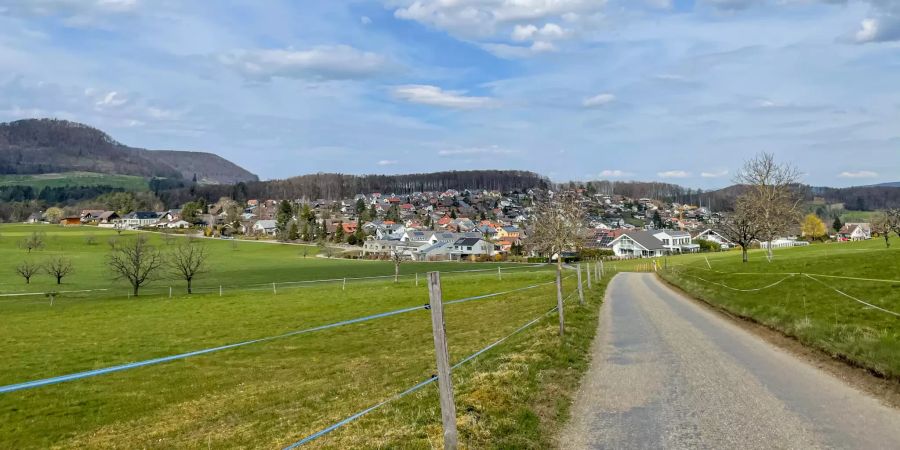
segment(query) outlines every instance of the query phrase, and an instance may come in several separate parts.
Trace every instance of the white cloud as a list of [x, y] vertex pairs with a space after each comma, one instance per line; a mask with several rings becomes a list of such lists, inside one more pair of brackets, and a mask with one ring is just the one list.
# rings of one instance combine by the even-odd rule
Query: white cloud
[[399, 164], [397, 160], [380, 160], [376, 162], [376, 165], [381, 166], [386, 166]]
[[511, 154], [516, 152], [513, 150], [507, 149], [496, 145], [485, 147], [472, 147], [466, 148], [446, 149], [438, 151], [438, 155], [443, 156], [470, 155], [501, 154]]
[[582, 103], [583, 106], [588, 108], [604, 106], [609, 104], [615, 101], [616, 99], [615, 95], [608, 93], [602, 93], [597, 95], [584, 99]]
[[858, 171], [845, 171], [840, 173], [837, 177], [844, 178], [849, 178], [853, 179], [864, 178], [875, 178], [879, 176], [878, 172], [863, 170]]
[[729, 172], [728, 170], [719, 170], [721, 171], [701, 172], [701, 177], [706, 178], [721, 178], [727, 176]]
[[370, 17], [366, 16], [362, 16], [360, 17], [360, 21], [363, 25], [367, 25], [372, 23], [372, 21]]
[[114, 108], [123, 105], [128, 102], [128, 99], [115, 91], [111, 91], [106, 94], [94, 103], [99, 108]]
[[430, 85], [406, 85], [395, 87], [393, 91], [394, 96], [399, 99], [414, 103], [450, 108], [463, 109], [471, 109], [489, 107], [495, 105], [495, 100], [488, 97], [467, 96], [464, 91], [458, 91], [444, 90], [439, 87]]
[[532, 24], [522, 25], [515, 25], [511, 34], [511, 38], [515, 41], [526, 41], [538, 39], [545, 39], [549, 40], [562, 38], [566, 36], [567, 31], [558, 25], [553, 23], [548, 23], [540, 28]]
[[555, 51], [556, 47], [552, 43], [544, 41], [535, 41], [529, 46], [524, 46], [504, 44], [490, 43], [481, 45], [482, 48], [498, 57], [506, 59], [518, 59], [529, 58], [543, 53]]
[[612, 170], [604, 170], [599, 173], [599, 177], [604, 178], [620, 178], [629, 176], [633, 175], [631, 173], [616, 169]]
[[686, 178], [691, 176], [691, 173], [681, 170], [672, 170], [668, 171], [658, 172], [657, 175], [661, 178]]
[[371, 77], [387, 71], [389, 64], [386, 58], [375, 53], [362, 51], [346, 45], [336, 45], [334, 46], [320, 46], [305, 50], [281, 49], [238, 50], [218, 57], [221, 63], [249, 77], [267, 79], [274, 77], [326, 79], [351, 79]]

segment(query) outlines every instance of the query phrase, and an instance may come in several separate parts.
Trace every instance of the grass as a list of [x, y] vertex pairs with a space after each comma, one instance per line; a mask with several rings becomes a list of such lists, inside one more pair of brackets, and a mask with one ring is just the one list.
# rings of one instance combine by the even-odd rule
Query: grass
[[[112, 230], [86, 226], [68, 228], [55, 225], [21, 225], [0, 225], [0, 294], [110, 288], [112, 296], [125, 296], [128, 290], [127, 283], [114, 280], [105, 262], [110, 240], [134, 238], [136, 231], [119, 236]], [[252, 287], [274, 282], [279, 283], [347, 277], [361, 277], [393, 275], [394, 265], [386, 261], [366, 261], [316, 258], [317, 246], [280, 245], [263, 241], [230, 241], [211, 239], [203, 241], [209, 251], [208, 270], [196, 279], [194, 285], [200, 290], [217, 290], [221, 284], [227, 290]], [[62, 285], [57, 285], [54, 278], [41, 273], [28, 284], [13, 269], [25, 259], [32, 259], [38, 262], [45, 261], [56, 255], [62, 255], [72, 260], [75, 270], [73, 274], [65, 278]], [[446, 271], [497, 268], [497, 263], [409, 263], [401, 264], [401, 274], [423, 273], [434, 270]], [[160, 295], [168, 292], [168, 287], [173, 286], [176, 292], [185, 290], [185, 283], [163, 272], [160, 278], [152, 282], [144, 289], [144, 293]], [[28, 253], [18, 246], [21, 241], [34, 232], [44, 233], [45, 247], [41, 250]], [[152, 243], [164, 252], [169, 252], [184, 236], [171, 236], [168, 245], [162, 234], [148, 234]], [[520, 267], [512, 264], [498, 264], [505, 267]], [[93, 238], [94, 244], [88, 243], [88, 237]], [[92, 296], [105, 294], [95, 292]]]
[[39, 174], [35, 175], [0, 175], [0, 186], [30, 186], [38, 192], [45, 187], [90, 186], [108, 185], [116, 188], [120, 188], [130, 191], [142, 191], [148, 189], [148, 182], [145, 178], [137, 176], [117, 175], [86, 172], [68, 172], [64, 173]]
[[[886, 249], [882, 239], [862, 242], [818, 244], [809, 247], [777, 250], [774, 262], [768, 262], [762, 251], [751, 252], [751, 262], [741, 263], [739, 251], [707, 255], [709, 266], [701, 255], [670, 258], [669, 269], [659, 272], [663, 278], [696, 297], [739, 316], [758, 322], [836, 357], [890, 379], [900, 380], [900, 318], [857, 302], [839, 293], [835, 289], [873, 305], [900, 313], [900, 248]], [[896, 280], [892, 282], [877, 282], [839, 278], [817, 277], [818, 281], [801, 274]], [[739, 291], [766, 287], [784, 279], [780, 284], [757, 291]]]
[[[0, 448], [206, 447], [235, 448], [284, 446], [428, 378], [433, 373], [434, 359], [428, 311], [416, 311], [303, 335], [274, 340], [162, 364], [8, 394], [0, 394]], [[0, 350], [8, 357], [0, 369], [0, 385], [71, 373], [284, 333], [294, 330], [427, 303], [427, 288], [407, 277], [399, 283], [380, 281], [349, 283], [344, 291], [338, 283], [265, 291], [225, 290], [225, 294], [159, 295], [130, 299], [119, 296], [60, 296], [51, 308], [43, 298], [23, 297], [0, 298]], [[567, 307], [568, 332], [564, 346], [556, 335], [556, 315], [550, 315], [454, 372], [461, 443], [467, 448], [547, 448], [567, 415], [571, 398], [585, 369], [604, 284], [589, 292], [587, 306], [577, 306], [573, 298]], [[391, 263], [302, 258], [299, 247], [240, 241], [235, 251], [229, 242], [209, 241], [216, 262], [204, 281], [211, 284], [393, 273]], [[440, 445], [440, 415], [434, 383], [313, 443], [312, 447], [338, 448], [357, 447], [424, 448]], [[455, 362], [508, 334], [556, 305], [552, 285], [445, 307], [451, 359]], [[66, 282], [72, 287], [109, 283], [101, 262], [107, 245], [88, 246], [82, 242], [86, 228], [44, 227], [49, 247], [38, 253], [64, 252], [78, 258], [79, 272]], [[444, 300], [506, 290], [553, 280], [551, 269], [506, 271], [501, 282], [493, 272], [443, 275]], [[29, 226], [4, 226], [0, 228], [0, 255], [21, 257], [25, 252], [10, 244], [33, 229]], [[476, 264], [404, 264], [404, 271], [472, 269]], [[574, 278], [565, 282], [566, 293], [574, 291]], [[4, 287], [17, 281], [3, 272]]]

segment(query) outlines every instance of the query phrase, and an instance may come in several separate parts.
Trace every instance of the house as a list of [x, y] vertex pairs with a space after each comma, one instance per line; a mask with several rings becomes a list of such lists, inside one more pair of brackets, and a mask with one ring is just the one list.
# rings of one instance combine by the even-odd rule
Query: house
[[253, 232], [261, 234], [271, 235], [275, 236], [277, 229], [275, 220], [257, 220], [251, 228]]
[[612, 241], [609, 245], [617, 257], [632, 258], [659, 257], [665, 255], [666, 249], [661, 241], [648, 232], [640, 230], [630, 230], [624, 232]]
[[117, 222], [118, 222], [120, 218], [118, 214], [114, 211], [105, 211], [98, 216], [98, 222], [99, 226], [103, 227], [107, 227], [111, 226]]
[[846, 223], [838, 233], [838, 240], [845, 241], [858, 241], [871, 239], [872, 232], [870, 223]]
[[734, 247], [733, 243], [721, 234], [711, 229], [707, 229], [697, 234], [694, 238], [696, 240], [704, 240], [716, 243], [723, 249], [728, 249]]
[[760, 241], [760, 249], [767, 249], [771, 246], [772, 249], [779, 248], [788, 248], [800, 246], [808, 246], [810, 242], [804, 241], [799, 241], [795, 239], [785, 238], [780, 238], [770, 241], [772, 242], [764, 241]]
[[495, 245], [481, 238], [473, 237], [465, 237], [459, 239], [453, 243], [450, 252], [452, 258], [458, 260], [470, 257], [481, 256], [492, 256], [495, 252]]
[[99, 221], [100, 215], [104, 213], [104, 210], [82, 210], [80, 219], [82, 223], [95, 223]]
[[138, 211], [125, 215], [120, 221], [127, 227], [132, 228], [139, 228], [149, 226], [155, 224], [159, 219], [159, 215], [157, 212], [149, 211]]
[[665, 230], [658, 230], [653, 233], [653, 237], [661, 241], [670, 254], [679, 253], [689, 253], [699, 251], [700, 245], [692, 243], [692, 239], [690, 233], [685, 231]]
[[36, 212], [31, 214], [30, 214], [28, 218], [26, 219], [25, 223], [33, 224], [36, 223], [41, 223], [43, 220], [43, 216], [42, 212]]
[[59, 223], [63, 226], [79, 226], [82, 224], [81, 219], [81, 217], [76, 216], [72, 216], [70, 217], [66, 217], [61, 219]]

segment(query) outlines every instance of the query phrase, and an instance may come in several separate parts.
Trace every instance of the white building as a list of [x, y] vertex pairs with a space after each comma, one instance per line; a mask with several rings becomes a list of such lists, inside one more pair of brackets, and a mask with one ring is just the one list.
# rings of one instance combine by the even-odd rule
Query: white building
[[710, 241], [716, 243], [720, 245], [722, 249], [728, 249], [734, 247], [733, 243], [725, 237], [719, 233], [711, 229], [706, 229], [698, 234], [693, 238], [696, 240], [703, 240]]
[[653, 237], [654, 237], [662, 242], [664, 248], [671, 254], [678, 253], [689, 253], [699, 251], [700, 247], [699, 245], [693, 243], [690, 233], [685, 231], [665, 230], [658, 230], [653, 233]]
[[615, 255], [619, 257], [631, 258], [659, 257], [665, 255], [666, 249], [661, 241], [646, 231], [635, 230], [631, 230], [625, 232], [621, 235], [613, 240], [609, 245], [612, 249]]

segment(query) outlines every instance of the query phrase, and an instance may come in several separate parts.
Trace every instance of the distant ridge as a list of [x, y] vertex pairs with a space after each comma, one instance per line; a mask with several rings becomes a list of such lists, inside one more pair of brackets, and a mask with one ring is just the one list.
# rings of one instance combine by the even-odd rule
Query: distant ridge
[[27, 119], [6, 123], [0, 123], [0, 174], [31, 174], [85, 172], [192, 180], [195, 174], [199, 183], [206, 184], [231, 184], [242, 182], [259, 181], [257, 176], [227, 160], [211, 153], [199, 152], [159, 151], [130, 147], [118, 142], [102, 131], [80, 123], [54, 119]]

